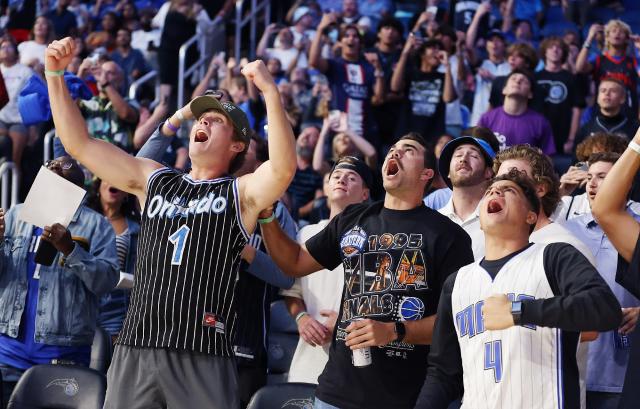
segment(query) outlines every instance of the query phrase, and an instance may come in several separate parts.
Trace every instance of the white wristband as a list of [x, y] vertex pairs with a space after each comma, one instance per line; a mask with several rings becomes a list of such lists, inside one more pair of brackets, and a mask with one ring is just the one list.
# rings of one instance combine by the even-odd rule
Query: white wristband
[[180, 121], [184, 122], [185, 120], [184, 114], [182, 113], [182, 109], [178, 109], [176, 112], [176, 116]]
[[640, 155], [640, 144], [637, 143], [632, 140], [632, 141], [629, 142], [628, 147], [634, 151], [639, 155]]

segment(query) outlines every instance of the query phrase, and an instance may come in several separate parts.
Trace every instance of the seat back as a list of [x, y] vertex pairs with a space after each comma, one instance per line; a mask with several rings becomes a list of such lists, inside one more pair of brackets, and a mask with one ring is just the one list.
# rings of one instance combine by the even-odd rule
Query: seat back
[[112, 344], [110, 335], [103, 329], [99, 327], [96, 327], [93, 342], [91, 347], [90, 368], [94, 369], [106, 375], [106, 373], [111, 361], [112, 351]]
[[269, 336], [267, 353], [268, 363], [268, 370], [270, 374], [281, 374], [289, 371], [289, 368], [298, 343], [298, 335], [283, 333], [271, 333]]
[[106, 377], [97, 371], [89, 368], [73, 365], [36, 365], [27, 370], [21, 377], [9, 399], [7, 409], [99, 409], [103, 407], [106, 389]]
[[316, 385], [305, 383], [283, 383], [281, 384], [264, 386], [255, 393], [248, 404], [247, 409], [313, 409], [313, 405]]

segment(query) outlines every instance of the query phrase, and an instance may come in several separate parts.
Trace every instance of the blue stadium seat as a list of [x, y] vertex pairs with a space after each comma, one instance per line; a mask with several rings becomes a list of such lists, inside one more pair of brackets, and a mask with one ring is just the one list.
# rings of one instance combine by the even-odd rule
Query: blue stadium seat
[[469, 109], [466, 105], [460, 104], [461, 115], [462, 119], [462, 129], [466, 129], [470, 126], [470, 121], [471, 113]]
[[268, 385], [263, 387], [255, 393], [248, 405], [246, 409], [313, 409], [313, 405], [316, 385], [304, 383], [286, 383], [275, 385]]
[[556, 36], [561, 36], [565, 34], [569, 30], [573, 31], [578, 32], [578, 29], [576, 25], [570, 22], [564, 21], [559, 21], [552, 23], [548, 23], [542, 28], [540, 32], [543, 37]]
[[298, 335], [276, 332], [278, 333], [270, 333], [267, 353], [268, 365], [268, 370], [269, 374], [280, 374], [288, 372], [299, 339]]
[[287, 310], [284, 300], [278, 300], [271, 303], [270, 318], [270, 332], [282, 332], [286, 333], [297, 334], [297, 325], [295, 321], [291, 316]]
[[110, 364], [113, 350], [112, 349], [112, 343], [110, 335], [104, 330], [102, 328], [96, 327], [93, 343], [91, 349], [90, 368], [94, 369], [106, 375], [106, 373]]
[[92, 369], [74, 365], [36, 365], [27, 370], [19, 380], [9, 400], [7, 408], [12, 409], [99, 409], [103, 407], [106, 389], [106, 376]]
[[566, 22], [561, 6], [557, 5], [558, 6], [552, 6], [548, 7], [545, 13], [545, 24], [549, 24], [561, 22]]

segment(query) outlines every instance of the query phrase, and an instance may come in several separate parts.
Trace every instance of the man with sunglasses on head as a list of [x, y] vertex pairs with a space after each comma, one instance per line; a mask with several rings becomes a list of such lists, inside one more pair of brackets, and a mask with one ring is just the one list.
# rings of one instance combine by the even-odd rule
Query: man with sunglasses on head
[[[426, 363], [441, 286], [449, 274], [473, 260], [470, 238], [463, 229], [439, 213], [424, 206], [422, 199], [434, 176], [435, 157], [420, 134], [411, 133], [401, 137], [391, 148], [382, 166], [383, 182], [386, 193], [384, 202], [353, 204], [332, 219], [324, 229], [301, 245], [288, 238], [270, 223], [261, 224], [263, 237], [270, 254], [278, 266], [288, 275], [301, 277], [323, 269], [332, 270], [342, 264], [345, 271], [342, 301], [331, 343], [328, 362], [319, 378], [314, 407], [320, 409], [351, 408], [413, 408], [426, 372]], [[356, 357], [363, 355], [371, 359], [363, 362]]]
[[[284, 296], [289, 313], [295, 319], [300, 337], [288, 374], [288, 382], [299, 382], [318, 383], [318, 378], [327, 363], [332, 336], [342, 295], [344, 269], [341, 265], [332, 270], [324, 269], [305, 277], [297, 278], [292, 288], [280, 290], [280, 294]], [[350, 156], [346, 156], [339, 159], [329, 174], [328, 187], [326, 192], [330, 209], [330, 217], [315, 224], [303, 226], [298, 235], [298, 242], [302, 244], [326, 227], [330, 221], [350, 205], [362, 203], [368, 200], [373, 179], [370, 168], [360, 159]]]
[[61, 74], [72, 59], [75, 45], [72, 39], [66, 38], [49, 45], [46, 53], [45, 68], [52, 111], [57, 132], [67, 151], [97, 176], [118, 188], [135, 195], [143, 205], [136, 277], [130, 306], [119, 337], [109, 372], [105, 408], [189, 407], [234, 408], [239, 407], [237, 375], [232, 346], [236, 322], [236, 304], [241, 296], [235, 290], [242, 250], [256, 227], [259, 212], [281, 197], [295, 173], [295, 147], [293, 133], [287, 120], [276, 85], [261, 61], [251, 62], [243, 68], [242, 74], [264, 94], [270, 133], [269, 160], [249, 174], [236, 178], [229, 176], [240, 167], [249, 145], [250, 131], [246, 115], [235, 105], [207, 95], [196, 98], [169, 118], [157, 131], [167, 136], [173, 136], [185, 119], [196, 119], [189, 136], [189, 151], [192, 167], [188, 175], [169, 169], [154, 161], [130, 156], [114, 146], [89, 137], [78, 109], [71, 99]]
[[[66, 228], [58, 223], [41, 228], [22, 221], [18, 218], [23, 205], [19, 204], [11, 207], [6, 214], [0, 208], [0, 304], [8, 307], [0, 309], [0, 369], [3, 381], [3, 408], [7, 402], [16, 383], [22, 373], [33, 365], [63, 362], [88, 366], [97, 319], [100, 296], [112, 290], [117, 283], [119, 276], [114, 232], [107, 219], [84, 205], [80, 206]], [[48, 169], [80, 187], [84, 186], [84, 174], [76, 162], [67, 156], [46, 163]], [[43, 242], [52, 244], [56, 251], [53, 263], [48, 266], [36, 263], [36, 253]]]

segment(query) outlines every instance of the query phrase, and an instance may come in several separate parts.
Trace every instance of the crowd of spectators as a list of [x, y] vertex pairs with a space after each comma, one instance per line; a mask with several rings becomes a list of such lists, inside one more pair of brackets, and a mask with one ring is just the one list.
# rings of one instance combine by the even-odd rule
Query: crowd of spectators
[[[640, 41], [640, 6], [633, 0], [413, 0], [321, 0], [271, 1], [276, 21], [259, 28], [255, 51], [243, 44], [243, 55], [233, 55], [234, 1], [176, 0], [18, 0], [1, 2], [0, 72], [7, 101], [0, 111], [0, 155], [3, 161], [13, 161], [23, 174], [20, 197], [24, 198], [42, 160], [44, 134], [53, 128], [53, 122], [24, 123], [19, 107], [21, 91], [33, 76], [44, 78], [44, 53], [49, 42], [69, 36], [75, 38], [77, 54], [69, 68], [91, 90], [91, 97], [77, 102], [91, 136], [113, 143], [128, 152], [154, 158], [168, 166], [188, 171], [187, 141], [181, 133], [149, 154], [150, 135], [177, 107], [178, 49], [195, 34], [202, 36], [204, 56], [194, 47], [186, 55], [187, 68], [200, 58], [207, 59], [200, 80], [183, 84], [192, 98], [214, 88], [221, 100], [230, 100], [245, 112], [254, 134], [247, 167], [262, 162], [269, 133], [265, 108], [258, 90], [239, 73], [251, 54], [264, 60], [279, 89], [286, 114], [296, 136], [297, 172], [276, 213], [292, 236], [299, 227], [301, 242], [350, 204], [383, 197], [380, 166], [390, 146], [403, 135], [419, 132], [441, 161], [424, 203], [461, 225], [471, 237], [476, 259], [484, 254], [477, 209], [487, 183], [508, 162], [526, 172], [540, 186], [543, 209], [538, 220], [556, 221], [538, 240], [565, 235], [587, 254], [597, 251], [602, 230], [590, 231], [590, 207], [599, 183], [640, 126], [638, 101]], [[267, 255], [259, 240], [252, 240], [241, 274], [252, 274], [237, 291], [252, 291], [261, 300], [243, 314], [267, 314], [270, 302], [283, 296], [302, 336], [289, 379], [315, 382], [322, 357], [326, 357], [340, 301], [341, 267], [316, 279], [282, 280], [278, 268], [260, 262], [261, 268], [273, 270], [266, 279], [252, 263]], [[99, 180], [93, 180], [85, 170], [85, 186], [93, 191], [87, 205], [111, 224], [113, 231], [108, 270], [134, 273], [139, 216], [135, 199]], [[118, 289], [109, 292], [105, 282], [83, 287], [89, 316], [116, 338], [128, 305], [128, 290]], [[0, 371], [11, 381], [31, 364], [44, 363], [63, 349], [34, 352], [8, 343], [0, 336]], [[368, 166], [360, 185], [340, 174], [332, 182], [331, 169], [355, 156]], [[600, 372], [590, 370], [586, 379], [588, 392], [621, 392], [620, 368], [613, 368], [616, 385], [604, 387]], [[258, 372], [267, 373], [262, 346], [239, 339], [237, 344], [247, 355], [256, 356]], [[158, 87], [141, 87], [134, 99], [129, 98], [129, 85], [152, 70], [156, 70]], [[616, 255], [610, 251], [593, 261], [604, 276], [613, 274], [611, 264]], [[74, 344], [68, 355], [80, 363], [86, 362], [86, 336]], [[640, 301], [621, 291], [618, 298], [637, 320]], [[55, 138], [54, 158], [67, 156], [63, 144]], [[465, 162], [471, 174], [462, 177], [456, 161]], [[337, 183], [346, 185], [344, 197], [330, 190]], [[263, 383], [254, 379], [243, 401]], [[8, 221], [4, 237], [10, 238], [16, 228]], [[640, 189], [633, 188], [630, 199], [640, 201]], [[612, 353], [605, 345], [597, 345], [598, 354]], [[640, 210], [633, 201], [629, 211]]]

